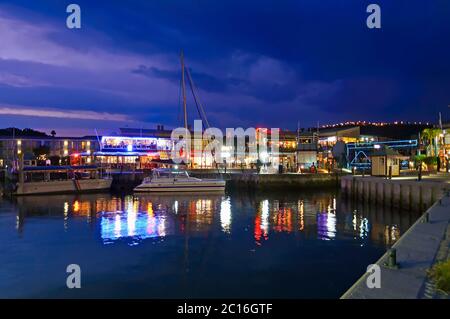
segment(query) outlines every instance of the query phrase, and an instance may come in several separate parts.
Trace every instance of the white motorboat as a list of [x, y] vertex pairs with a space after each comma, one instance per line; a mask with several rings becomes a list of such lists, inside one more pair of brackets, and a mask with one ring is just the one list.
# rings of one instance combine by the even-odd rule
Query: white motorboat
[[46, 194], [57, 193], [74, 193], [94, 191], [102, 191], [110, 189], [112, 182], [112, 178], [107, 176], [102, 176], [101, 169], [94, 165], [84, 165], [82, 166], [31, 166], [23, 168], [19, 173], [19, 180], [13, 194], [18, 195]]
[[216, 179], [202, 179], [189, 176], [188, 171], [181, 170], [159, 169], [154, 169], [151, 176], [144, 179], [143, 183], [134, 188], [134, 192], [223, 192], [225, 188], [226, 183], [224, 180]]

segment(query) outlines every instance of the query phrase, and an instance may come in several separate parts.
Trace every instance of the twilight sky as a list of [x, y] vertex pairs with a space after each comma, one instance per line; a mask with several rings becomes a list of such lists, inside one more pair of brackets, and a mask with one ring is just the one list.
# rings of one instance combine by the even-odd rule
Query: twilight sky
[[[95, 127], [101, 133], [111, 133], [124, 126], [149, 128], [161, 123], [172, 128], [181, 124], [179, 100], [179, 52], [183, 47], [187, 64], [195, 81], [211, 125], [219, 127], [265, 126], [295, 129], [299, 120], [302, 127], [351, 120], [386, 121], [404, 120], [436, 122], [438, 112], [442, 112], [444, 118], [450, 118], [450, 2], [446, 0], [338, 0], [257, 0], [131, 0], [127, 1], [103, 0], [18, 0], [0, 2], [0, 127], [32, 127], [49, 132], [54, 128], [59, 135], [94, 134]], [[380, 4], [382, 12], [382, 28], [378, 30], [366, 28], [366, 6], [371, 3]], [[66, 28], [66, 6], [71, 3], [80, 4], [82, 12], [82, 29]], [[192, 98], [187, 97], [191, 121], [197, 115]]]

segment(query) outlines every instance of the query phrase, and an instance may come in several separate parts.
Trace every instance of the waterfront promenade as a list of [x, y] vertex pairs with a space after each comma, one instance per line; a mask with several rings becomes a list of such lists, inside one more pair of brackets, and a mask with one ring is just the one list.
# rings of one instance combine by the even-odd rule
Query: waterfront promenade
[[[448, 259], [450, 210], [450, 198], [448, 193], [440, 197], [393, 246], [396, 250], [398, 268], [390, 268], [386, 266], [389, 256], [388, 252], [375, 262], [381, 268], [381, 288], [368, 288], [366, 282], [370, 273], [366, 273], [340, 298], [347, 299], [404, 299], [427, 298], [435, 298], [437, 294], [432, 283], [427, 276], [427, 272], [437, 260], [444, 260]], [[436, 183], [443, 187], [448, 187], [448, 179], [436, 176], [428, 179], [428, 183]], [[404, 183], [406, 179], [399, 179], [396, 183]], [[389, 181], [394, 183], [396, 180]]]

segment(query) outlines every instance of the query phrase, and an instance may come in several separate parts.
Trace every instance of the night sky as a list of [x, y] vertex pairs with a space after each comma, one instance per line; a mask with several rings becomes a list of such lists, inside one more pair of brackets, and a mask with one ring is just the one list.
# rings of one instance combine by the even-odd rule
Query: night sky
[[[440, 111], [446, 120], [450, 116], [450, 0], [371, 0], [296, 0], [292, 1], [238, 0], [183, 0], [101, 1], [21, 0], [15, 1], [0, 1], [0, 127], [31, 127], [49, 132], [54, 128], [58, 134], [94, 134], [94, 127], [101, 133], [111, 133], [124, 126], [149, 128], [161, 123], [171, 127], [180, 126], [179, 84], [180, 76], [179, 51], [184, 48], [186, 62], [194, 78], [211, 125], [219, 127], [264, 126], [296, 129], [298, 120], [302, 127], [352, 120], [381, 121], [436, 121]], [[366, 25], [366, 6], [374, 2], [381, 6], [382, 29], [368, 29]], [[66, 28], [66, 5], [76, 3], [81, 6], [82, 29]], [[194, 102], [189, 96], [188, 105], [191, 121], [195, 116]]]

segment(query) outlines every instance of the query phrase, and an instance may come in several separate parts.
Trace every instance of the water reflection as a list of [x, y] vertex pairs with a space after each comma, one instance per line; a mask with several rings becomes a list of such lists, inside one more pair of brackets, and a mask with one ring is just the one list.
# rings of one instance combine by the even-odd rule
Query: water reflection
[[[417, 214], [348, 201], [333, 192], [315, 193], [292, 192], [274, 193], [232, 192], [220, 195], [194, 195], [174, 194], [170, 195], [94, 194], [17, 197], [12, 201], [0, 200], [0, 259], [0, 297], [31, 297], [44, 294], [50, 297], [173, 298], [311, 298], [318, 297], [337, 298], [356, 280], [358, 275], [385, 252], [417, 218]], [[78, 262], [87, 271], [83, 280], [88, 288], [69, 292], [61, 288], [61, 274], [68, 263]], [[35, 272], [28, 271], [31, 264]]]
[[253, 239], [258, 247], [271, 238], [284, 235], [301, 234], [302, 238], [316, 238], [320, 240], [333, 241], [339, 237], [349, 237], [364, 243], [369, 240], [388, 246], [393, 244], [415, 219], [410, 213], [402, 213], [388, 209], [351, 203], [339, 198], [336, 194], [312, 195], [285, 194], [281, 196], [261, 195], [252, 196], [239, 194], [226, 195], [168, 195], [127, 195], [123, 196], [101, 195], [89, 195], [77, 196], [67, 195], [51, 196], [50, 202], [46, 198], [34, 196], [18, 198], [17, 203], [19, 208], [16, 223], [17, 231], [22, 232], [26, 218], [41, 215], [55, 215], [62, 214], [63, 226], [66, 231], [71, 228], [71, 223], [82, 218], [89, 224], [96, 225], [100, 239], [106, 244], [116, 243], [120, 239], [128, 240], [128, 244], [135, 245], [149, 238], [163, 238], [174, 235], [206, 236], [217, 229], [224, 235], [230, 236], [235, 232], [239, 233], [247, 229], [245, 222], [246, 218], [251, 218], [253, 226]]
[[227, 233], [231, 233], [231, 225], [232, 217], [230, 199], [228, 198], [224, 198], [221, 202], [220, 215], [220, 219], [222, 230], [223, 232]]
[[170, 225], [168, 225], [166, 216], [162, 215], [154, 215], [153, 213], [128, 211], [127, 213], [119, 212], [112, 213], [110, 212], [101, 213], [100, 219], [101, 239], [107, 244], [119, 239], [128, 237], [134, 239], [132, 244], [136, 244], [141, 240], [148, 238], [161, 237], [165, 237], [168, 233], [168, 228], [170, 231]]

